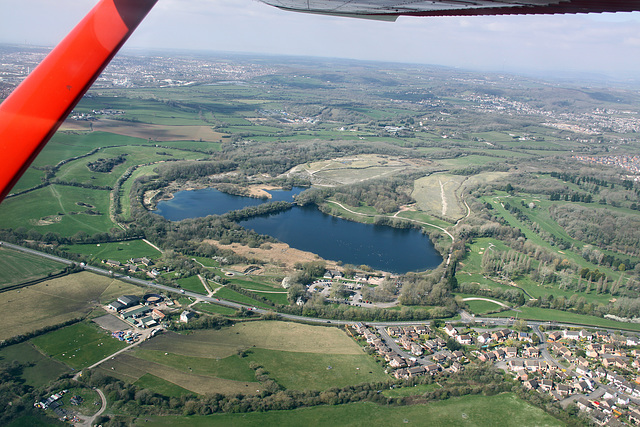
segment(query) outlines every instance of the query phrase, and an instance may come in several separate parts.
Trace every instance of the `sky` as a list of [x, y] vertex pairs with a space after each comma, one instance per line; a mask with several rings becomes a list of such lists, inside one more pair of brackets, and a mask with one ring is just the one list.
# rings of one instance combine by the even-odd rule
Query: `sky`
[[[615, 77], [640, 76], [640, 12], [611, 14], [483, 17], [433, 17], [425, 18], [401, 17], [394, 23], [304, 14], [282, 11], [254, 0], [160, 0], [126, 45], [126, 49], [157, 49], [162, 48], [314, 56], [415, 63], [450, 66], [466, 69], [505, 72], [529, 72], [553, 78], [573, 73], [605, 75]], [[0, 43], [53, 46], [96, 4], [98, 0], [0, 0]]]

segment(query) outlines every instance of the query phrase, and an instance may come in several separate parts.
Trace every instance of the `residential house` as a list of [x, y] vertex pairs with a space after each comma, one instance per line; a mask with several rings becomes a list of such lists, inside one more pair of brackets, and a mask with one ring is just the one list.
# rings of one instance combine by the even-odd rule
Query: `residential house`
[[514, 372], [520, 372], [525, 370], [525, 366], [523, 361], [519, 360], [511, 359], [513, 360], [509, 360], [508, 364], [509, 370], [513, 371]]
[[453, 373], [461, 372], [464, 368], [463, 365], [456, 361], [450, 366], [449, 371]]
[[564, 330], [563, 333], [563, 338], [570, 340], [580, 340], [581, 336], [579, 331], [574, 331]]
[[458, 331], [451, 325], [449, 324], [447, 325], [446, 325], [444, 329], [446, 334], [450, 336], [451, 337], [458, 335]]
[[591, 405], [589, 401], [583, 396], [580, 396], [575, 402], [579, 409], [584, 410], [592, 410]]
[[579, 331], [579, 335], [581, 339], [584, 339], [590, 341], [593, 339], [593, 335], [588, 331], [584, 329], [583, 329]]
[[416, 343], [411, 343], [411, 345], [410, 350], [413, 355], [417, 356], [421, 356], [424, 352], [423, 347]]
[[538, 372], [540, 369], [540, 365], [539, 361], [535, 360], [527, 360], [524, 362], [525, 368], [526, 370], [530, 372]]
[[518, 340], [521, 341], [527, 342], [531, 342], [533, 341], [532, 338], [531, 334], [530, 334], [526, 332], [519, 332], [518, 335]]
[[421, 366], [417, 366], [406, 369], [409, 377], [414, 377], [423, 375], [427, 372], [426, 371], [424, 367], [420, 365]]
[[515, 347], [507, 347], [503, 350], [505, 350], [505, 354], [507, 358], [513, 358], [517, 357], [517, 348]]
[[398, 355], [394, 356], [393, 356], [389, 362], [389, 365], [394, 368], [402, 368], [407, 366], [406, 361], [399, 356]]
[[439, 372], [440, 368], [437, 364], [433, 363], [432, 364], [428, 364], [424, 366], [426, 373], [429, 374], [433, 375]]
[[572, 388], [567, 385], [563, 384], [556, 384], [556, 390], [561, 396], [565, 396], [565, 397], [571, 394]]
[[539, 387], [543, 390], [547, 392], [551, 391], [553, 388], [554, 384], [552, 380], [548, 379], [544, 379], [539, 382]]
[[395, 370], [393, 374], [395, 378], [400, 379], [406, 379], [409, 377], [408, 370], [403, 368]]
[[465, 345], [471, 345], [472, 343], [472, 339], [470, 335], [465, 334], [463, 335], [458, 335], [456, 338], [459, 343]]
[[541, 357], [540, 356], [540, 350], [536, 347], [528, 347], [525, 352], [526, 357], [535, 358]]
[[583, 367], [583, 368], [587, 368], [589, 366], [589, 362], [583, 357], [581, 356], [577, 358], [577, 365]]
[[387, 333], [392, 337], [399, 336], [401, 332], [400, 328], [396, 326], [391, 326], [387, 328]]
[[562, 338], [563, 337], [563, 333], [560, 331], [554, 331], [548, 335], [548, 339], [551, 341], [556, 341]]
[[482, 345], [489, 344], [492, 340], [492, 339], [491, 335], [485, 332], [477, 337], [476, 339], [478, 343]]

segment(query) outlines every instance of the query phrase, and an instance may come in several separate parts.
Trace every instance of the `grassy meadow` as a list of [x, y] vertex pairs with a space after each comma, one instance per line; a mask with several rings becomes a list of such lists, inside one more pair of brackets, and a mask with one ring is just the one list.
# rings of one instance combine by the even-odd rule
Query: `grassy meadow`
[[[195, 393], [253, 393], [261, 388], [249, 366], [253, 362], [265, 368], [270, 377], [284, 387], [297, 390], [310, 389], [323, 390], [328, 388], [388, 379], [382, 367], [374, 362], [345, 332], [338, 329], [284, 322], [257, 321], [241, 323], [219, 330], [201, 330], [188, 334], [166, 333], [142, 344], [134, 350], [120, 355], [99, 367], [105, 373], [133, 383], [146, 382], [160, 394], [164, 389], [171, 393], [181, 392], [168, 388], [168, 383]], [[245, 356], [238, 355], [239, 351], [245, 351]], [[158, 388], [153, 387], [157, 382]]]
[[50, 280], [28, 287], [4, 293], [0, 305], [0, 320], [4, 326], [0, 331], [0, 340], [27, 333], [88, 315], [96, 308], [99, 303], [109, 303], [122, 294], [134, 294], [139, 295], [143, 294], [143, 289], [114, 279], [86, 272], [81, 272]]
[[54, 359], [67, 365], [76, 370], [85, 368], [113, 353], [129, 345], [114, 338], [110, 334], [91, 323], [81, 322], [32, 339], [31, 342], [41, 351]]
[[16, 284], [46, 276], [50, 273], [56, 273], [62, 270], [66, 266], [55, 261], [25, 253], [4, 248], [0, 248], [0, 290], [3, 285]]

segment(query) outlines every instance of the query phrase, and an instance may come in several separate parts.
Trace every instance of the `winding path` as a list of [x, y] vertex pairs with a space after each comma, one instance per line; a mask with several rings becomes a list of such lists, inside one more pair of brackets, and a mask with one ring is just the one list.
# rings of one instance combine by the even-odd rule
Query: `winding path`
[[442, 231], [450, 237], [452, 241], [452, 243], [455, 242], [455, 237], [448, 231], [444, 228], [437, 225], [418, 220], [394, 216], [401, 212], [401, 211], [392, 216], [382, 215], [377, 215], [365, 214], [351, 210], [340, 203], [335, 201], [328, 200], [326, 202], [335, 204], [339, 206], [343, 209], [353, 214], [361, 216], [368, 217], [383, 216], [389, 218], [399, 218], [403, 220], [412, 222], [436, 228]]
[[491, 302], [506, 308], [511, 308], [510, 306], [501, 302], [494, 300], [486, 298], [478, 297], [469, 297], [467, 298], [463, 298], [463, 302], [470, 301], [484, 301]]
[[93, 416], [85, 417], [77, 417], [82, 420], [80, 423], [76, 423], [75, 426], [89, 427], [93, 426], [95, 420], [106, 410], [107, 404], [107, 400], [104, 394], [101, 389], [94, 388], [100, 397], [101, 401], [101, 408]]

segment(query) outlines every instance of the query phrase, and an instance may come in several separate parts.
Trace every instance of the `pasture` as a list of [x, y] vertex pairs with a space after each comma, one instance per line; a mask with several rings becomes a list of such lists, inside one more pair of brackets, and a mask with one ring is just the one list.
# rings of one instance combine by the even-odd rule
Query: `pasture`
[[27, 333], [49, 326], [55, 325], [87, 315], [95, 308], [98, 303], [107, 303], [112, 301], [118, 296], [125, 294], [142, 294], [142, 289], [113, 279], [85, 272], [81, 272], [56, 279], [50, 280], [28, 287], [4, 293], [0, 303], [0, 321], [3, 327], [0, 331], [0, 340]]
[[46, 276], [50, 273], [56, 273], [61, 271], [66, 266], [51, 260], [29, 254], [0, 247], [0, 288], [4, 285], [22, 283], [34, 279]]
[[[247, 427], [271, 425], [283, 427], [312, 426], [340, 426], [363, 427], [374, 425], [380, 427], [407, 425], [442, 427], [447, 426], [462, 426], [489, 427], [498, 426], [563, 426], [564, 424], [542, 410], [521, 400], [511, 393], [492, 396], [464, 396], [426, 404], [403, 406], [380, 406], [369, 402], [330, 406], [321, 406], [284, 411], [257, 412], [244, 414], [219, 414], [206, 416], [170, 417], [153, 417], [153, 424], [157, 426], [185, 426], [194, 427], [214, 425], [219, 427], [243, 425]], [[146, 425], [141, 418], [137, 425]]]
[[11, 193], [16, 193], [27, 189], [32, 188], [42, 183], [42, 179], [44, 176], [44, 171], [28, 168], [17, 183], [13, 187], [11, 190]]
[[142, 240], [129, 240], [131, 241], [111, 242], [96, 244], [83, 244], [64, 246], [60, 248], [68, 252], [82, 254], [90, 257], [96, 260], [110, 259], [119, 261], [124, 263], [133, 258], [138, 258], [147, 257], [153, 260], [162, 254]]
[[24, 342], [0, 349], [0, 366], [9, 366], [15, 361], [24, 366], [20, 375], [26, 384], [35, 387], [41, 387], [55, 380], [62, 375], [69, 372], [69, 368], [63, 364], [45, 356], [39, 351], [29, 342]]
[[[53, 232], [70, 237], [81, 230], [91, 235], [100, 232], [106, 232], [114, 226], [109, 217], [109, 192], [105, 190], [99, 190], [57, 185], [51, 185], [26, 194], [5, 200], [0, 207], [0, 222], [4, 228], [15, 228], [24, 227], [28, 230], [33, 229], [42, 234]], [[85, 213], [88, 209], [78, 203], [93, 206], [93, 210], [100, 214], [93, 214]]]
[[193, 307], [198, 311], [200, 311], [212, 314], [221, 314], [227, 316], [232, 316], [238, 311], [232, 308], [211, 303], [198, 303]]
[[247, 305], [255, 306], [267, 309], [271, 308], [270, 306], [254, 299], [239, 293], [231, 289], [223, 287], [216, 292], [216, 296], [221, 299], [223, 299]]
[[[120, 176], [131, 166], [136, 165], [164, 161], [175, 158], [179, 159], [192, 160], [204, 157], [203, 153], [193, 152], [187, 152], [180, 150], [164, 148], [158, 148], [154, 146], [139, 146], [129, 145], [127, 146], [105, 148], [96, 153], [78, 160], [72, 161], [62, 166], [57, 173], [56, 178], [63, 181], [77, 182], [89, 185], [106, 186], [113, 187]], [[87, 166], [88, 163], [95, 162], [99, 159], [108, 159], [115, 158], [123, 154], [126, 155], [126, 161], [113, 167], [110, 172], [99, 172], [91, 171]]]
[[[218, 378], [212, 375], [201, 375], [182, 368], [189, 368], [185, 366], [178, 369], [161, 363], [152, 362], [132, 356], [128, 351], [102, 364], [97, 369], [107, 375], [115, 377], [131, 383], [145, 382], [150, 386], [159, 385], [159, 389], [152, 388], [156, 393], [169, 388], [169, 392], [176, 393], [175, 386], [193, 393], [202, 394], [218, 393], [225, 394], [232, 394], [236, 393], [251, 394], [260, 389], [261, 385], [254, 378], [250, 381], [233, 380], [222, 378]], [[160, 379], [160, 381], [148, 379], [149, 374]], [[239, 358], [235, 355], [231, 357]]]
[[[108, 374], [135, 383], [148, 374], [196, 393], [253, 393], [261, 387], [255, 380], [254, 371], [248, 367], [252, 361], [264, 366], [270, 377], [285, 387], [295, 389], [324, 389], [332, 387], [386, 379], [383, 369], [364, 353], [358, 345], [342, 331], [338, 329], [284, 322], [257, 321], [241, 323], [219, 330], [199, 330], [189, 334], [165, 333], [141, 344], [138, 348], [120, 355], [99, 368]], [[246, 351], [246, 357], [237, 356], [240, 349]]]
[[206, 291], [200, 279], [196, 276], [189, 276], [191, 277], [181, 278], [176, 281], [180, 286], [181, 288], [197, 293], [206, 295]]
[[168, 381], [151, 374], [145, 374], [133, 383], [134, 385], [153, 390], [158, 393], [170, 397], [179, 397], [183, 395], [192, 394], [192, 392]]
[[355, 355], [351, 354], [320, 354], [313, 347], [309, 347], [307, 352], [293, 352], [281, 350], [270, 350], [258, 348], [250, 348], [247, 358], [263, 366], [278, 383], [288, 389], [301, 390], [323, 390], [333, 387], [342, 387], [355, 384], [388, 380], [383, 367], [376, 363], [373, 358], [363, 353]]
[[91, 323], [82, 322], [33, 338], [31, 341], [36, 347], [54, 359], [64, 363], [74, 369], [80, 370], [129, 345], [114, 338], [110, 334]]
[[471, 301], [465, 301], [468, 307], [469, 311], [475, 314], [482, 314], [498, 310], [503, 307], [493, 302], [480, 300], [473, 300]]

